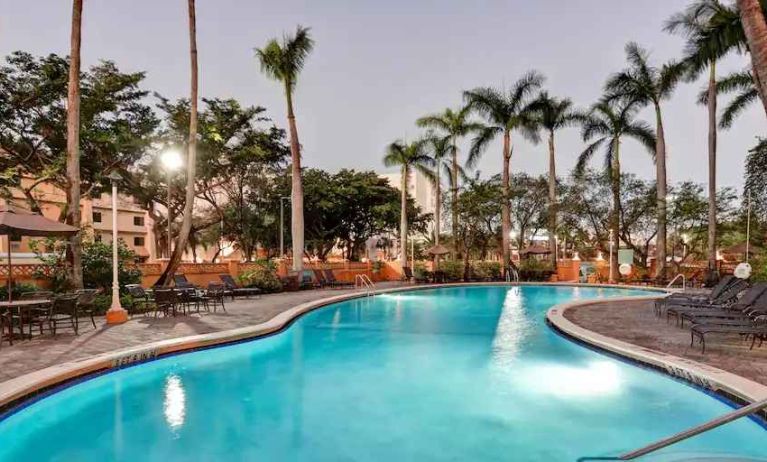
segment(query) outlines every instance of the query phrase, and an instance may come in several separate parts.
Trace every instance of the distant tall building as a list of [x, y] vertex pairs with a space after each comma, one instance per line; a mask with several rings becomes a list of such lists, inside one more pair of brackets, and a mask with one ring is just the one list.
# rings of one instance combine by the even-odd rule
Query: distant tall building
[[[435, 187], [425, 175], [416, 170], [409, 175], [408, 186], [408, 194], [420, 208], [422, 213], [435, 213], [437, 200]], [[400, 190], [401, 186], [402, 176], [400, 172], [394, 173], [380, 173], [379, 176], [388, 180], [391, 186]], [[429, 226], [430, 231], [433, 231], [434, 223], [432, 222]]]

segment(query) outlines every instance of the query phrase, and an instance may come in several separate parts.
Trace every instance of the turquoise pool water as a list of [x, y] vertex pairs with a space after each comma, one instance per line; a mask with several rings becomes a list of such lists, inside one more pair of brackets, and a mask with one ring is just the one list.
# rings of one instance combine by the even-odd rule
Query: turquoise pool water
[[[0, 421], [0, 461], [533, 461], [572, 461], [585, 456], [613, 456], [731, 410], [718, 400], [666, 376], [618, 361], [568, 341], [545, 326], [545, 312], [552, 305], [570, 300], [640, 294], [644, 292], [610, 289], [525, 286], [521, 287], [455, 287], [376, 296], [332, 305], [304, 315], [281, 334], [250, 342], [170, 357], [96, 377], [47, 397]], [[684, 460], [690, 457], [716, 454], [755, 459], [767, 455], [767, 432], [752, 420], [741, 420], [663, 451], [649, 460]]]

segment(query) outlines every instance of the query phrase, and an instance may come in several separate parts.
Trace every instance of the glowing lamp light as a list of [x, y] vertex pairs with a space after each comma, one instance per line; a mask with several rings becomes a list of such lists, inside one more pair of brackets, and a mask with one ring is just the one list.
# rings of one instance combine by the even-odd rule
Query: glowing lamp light
[[180, 168], [183, 164], [183, 159], [180, 152], [175, 149], [170, 149], [165, 151], [161, 155], [161, 161], [165, 169], [169, 171], [174, 171]]

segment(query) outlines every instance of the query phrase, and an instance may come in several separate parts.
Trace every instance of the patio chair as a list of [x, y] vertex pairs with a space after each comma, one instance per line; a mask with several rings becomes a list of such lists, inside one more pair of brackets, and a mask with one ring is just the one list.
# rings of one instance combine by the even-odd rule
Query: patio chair
[[340, 281], [336, 279], [334, 274], [331, 269], [326, 269], [322, 271], [325, 276], [325, 278], [333, 288], [340, 287], [353, 287], [355, 283], [351, 282]]
[[[720, 295], [718, 300], [724, 301], [718, 304], [698, 303], [689, 303], [682, 305], [675, 305], [671, 306], [666, 309], [666, 315], [667, 323], [672, 317], [676, 318], [677, 324], [683, 324], [683, 320], [682, 316], [692, 312], [693, 316], [711, 309], [716, 309], [720, 310], [729, 309], [732, 311], [742, 310], [746, 307], [751, 306], [762, 294], [767, 289], [767, 285], [763, 283], [759, 283], [752, 287], [745, 290], [743, 296], [738, 299], [737, 296], [743, 290], [740, 290], [741, 286], [737, 284], [733, 284]], [[687, 318], [692, 317], [688, 315]]]
[[188, 280], [184, 274], [175, 274], [173, 278], [174, 280], [174, 284], [176, 288], [181, 288], [185, 289], [189, 288], [194, 289], [200, 288], [193, 284]]
[[697, 337], [702, 348], [702, 353], [705, 354], [706, 345], [705, 338], [706, 335], [715, 333], [722, 334], [737, 334], [743, 337], [747, 340], [750, 336], [752, 339], [749, 349], [753, 349], [759, 339], [759, 348], [767, 338], [767, 316], [761, 316], [751, 322], [740, 325], [700, 324], [694, 325], [691, 330], [691, 346], [693, 346], [695, 338]]
[[326, 278], [323, 273], [320, 269], [312, 269], [315, 278], [319, 284], [320, 288], [322, 288], [330, 286], [329, 282]]
[[148, 292], [143, 289], [140, 284], [129, 284], [125, 286], [127, 291], [131, 298], [131, 303], [126, 307], [130, 316], [140, 313], [146, 313], [152, 310], [153, 301]]
[[[715, 324], [734, 325], [751, 322], [757, 317], [762, 316], [767, 316], [767, 288], [754, 300], [746, 300], [746, 294], [735, 304], [732, 307], [723, 309], [707, 309], [691, 311], [682, 313], [680, 317], [682, 320], [687, 319], [693, 324]], [[767, 284], [762, 283], [754, 286], [762, 285], [767, 286]]]
[[153, 291], [156, 309], [155, 312], [156, 317], [161, 311], [166, 317], [171, 314], [175, 316], [177, 311], [177, 307], [179, 303], [178, 292], [171, 288], [158, 288]]
[[209, 309], [209, 305], [212, 305], [213, 309], [213, 313], [217, 311], [217, 306], [220, 305], [224, 313], [226, 313], [226, 309], [224, 303], [225, 291], [225, 287], [223, 284], [209, 283], [207, 290], [203, 296], [204, 301], [206, 309]]
[[[8, 339], [9, 345], [13, 346], [12, 335], [12, 325], [10, 319], [10, 313], [6, 310], [0, 310], [0, 348], [4, 339]], [[7, 328], [8, 334], [5, 333]]]
[[95, 319], [95, 299], [98, 293], [97, 289], [80, 289], [75, 292], [78, 296], [78, 314], [87, 314], [90, 318], [90, 319], [95, 330], [96, 326]]
[[232, 276], [228, 274], [220, 274], [219, 277], [223, 284], [226, 290], [234, 301], [235, 296], [242, 296], [246, 297], [253, 296], [258, 296], [263, 292], [258, 288], [254, 287], [250, 288], [243, 287], [236, 283], [236, 282]]
[[48, 320], [49, 328], [54, 336], [59, 326], [63, 324], [68, 324], [73, 330], [76, 336], [78, 333], [78, 323], [77, 319], [78, 311], [78, 294], [67, 294], [56, 297], [53, 301], [49, 313]]
[[705, 303], [712, 304], [726, 289], [739, 280], [730, 274], [720, 279], [719, 283], [715, 286], [707, 293], [698, 294], [680, 293], [682, 292], [673, 293], [666, 297], [655, 301], [655, 309], [656, 315], [661, 316], [662, 307], [673, 304], [682, 304], [686, 303], [695, 304], [701, 304]]

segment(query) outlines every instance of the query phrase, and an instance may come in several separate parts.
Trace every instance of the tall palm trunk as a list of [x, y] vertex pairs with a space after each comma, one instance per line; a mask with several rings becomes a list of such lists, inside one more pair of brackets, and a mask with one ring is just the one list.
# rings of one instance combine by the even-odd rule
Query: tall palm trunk
[[196, 19], [195, 0], [188, 0], [188, 19], [190, 54], [190, 108], [189, 131], [187, 145], [188, 145], [185, 199], [182, 224], [175, 247], [172, 253], [165, 271], [157, 281], [158, 285], [169, 286], [177, 269], [181, 262], [181, 258], [186, 247], [191, 230], [194, 207], [196, 171], [196, 149], [198, 125], [198, 60], [196, 38]]
[[502, 182], [502, 198], [503, 202], [502, 207], [502, 245], [503, 267], [505, 268], [510, 265], [511, 260], [510, 249], [510, 234], [511, 230], [510, 207], [510, 187], [509, 189], [510, 175], [511, 145], [511, 134], [508, 129], [504, 131], [503, 140], [503, 159]]
[[451, 188], [452, 227], [453, 245], [453, 258], [458, 258], [459, 254], [458, 237], [458, 170], [458, 150], [455, 135], [452, 138], [452, 165]]
[[551, 258], [552, 268], [556, 271], [557, 265], [556, 242], [557, 219], [556, 170], [555, 145], [554, 140], [554, 132], [552, 129], [549, 134], [548, 144], [549, 150], [548, 192], [549, 198], [549, 248], [551, 252]]
[[298, 272], [303, 270], [304, 236], [303, 189], [301, 175], [301, 165], [300, 146], [294, 112], [292, 98], [292, 91], [289, 85], [286, 85], [286, 92], [288, 121], [290, 133], [290, 144], [292, 164], [291, 212], [291, 230], [293, 262], [293, 270]]
[[656, 251], [658, 265], [656, 265], [656, 277], [665, 278], [667, 215], [667, 203], [666, 199], [667, 193], [666, 148], [664, 131], [660, 106], [655, 104], [656, 120], [656, 130], [657, 134], [656, 145], [656, 170], [657, 214], [657, 228]]
[[759, 96], [767, 113], [767, 24], [759, 0], [737, 0], [742, 25], [746, 36]]
[[716, 224], [717, 216], [716, 193], [716, 166], [717, 144], [717, 118], [716, 114], [717, 108], [716, 73], [715, 62], [711, 61], [710, 66], [707, 109], [708, 107], [708, 121], [709, 125], [708, 130], [708, 263], [709, 269], [714, 270], [716, 267]]
[[613, 283], [618, 274], [618, 260], [617, 262], [619, 228], [620, 224], [620, 191], [621, 187], [620, 168], [620, 161], [619, 157], [620, 139], [614, 139], [614, 151], [611, 165], [612, 187], [612, 196], [613, 205], [610, 220], [610, 239], [614, 244], [609, 246], [611, 266], [610, 267], [610, 277], [609, 282]]
[[[68, 213], [67, 222], [78, 229], [81, 227], [81, 213], [79, 205], [81, 196], [80, 185], [80, 77], [81, 58], [80, 53], [81, 48], [82, 0], [73, 0], [70, 46], [71, 46], [68, 88], [67, 111], [67, 185]], [[71, 281], [76, 288], [83, 288], [82, 255], [81, 237], [79, 232], [70, 238], [71, 254]]]
[[400, 241], [401, 245], [400, 254], [400, 263], [402, 268], [407, 267], [408, 222], [407, 217], [407, 191], [409, 170], [407, 165], [403, 165], [402, 169], [401, 190], [401, 209], [400, 232]]
[[[440, 231], [441, 209], [441, 182], [440, 167], [441, 159], [437, 163], [436, 171], [435, 192], [436, 197], [435, 214], [435, 221], [434, 238], [435, 246], [440, 245]], [[439, 267], [439, 255], [434, 255], [434, 268], [436, 271]]]

